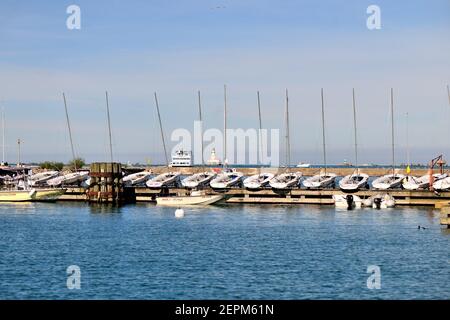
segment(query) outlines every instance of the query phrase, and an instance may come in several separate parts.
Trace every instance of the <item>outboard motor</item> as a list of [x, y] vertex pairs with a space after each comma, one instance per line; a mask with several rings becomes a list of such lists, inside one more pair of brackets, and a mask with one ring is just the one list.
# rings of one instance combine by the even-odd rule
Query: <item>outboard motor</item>
[[353, 209], [354, 199], [352, 195], [348, 195], [346, 196], [347, 206], [348, 204], [347, 208], [348, 210], [352, 210]]
[[375, 197], [373, 201], [374, 201], [374, 206], [375, 204], [376, 209], [380, 209], [381, 208], [381, 204], [382, 200], [380, 197]]

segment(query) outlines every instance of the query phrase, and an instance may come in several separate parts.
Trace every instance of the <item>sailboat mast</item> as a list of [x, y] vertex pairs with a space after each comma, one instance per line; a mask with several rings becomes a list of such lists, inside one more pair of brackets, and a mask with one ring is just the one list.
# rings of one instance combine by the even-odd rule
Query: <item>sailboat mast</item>
[[203, 139], [203, 125], [202, 118], [201, 101], [201, 94], [199, 90], [198, 93], [198, 101], [199, 115], [200, 127], [201, 133], [200, 131], [201, 143], [201, 159], [202, 167], [204, 164], [204, 159], [203, 152], [204, 148]]
[[76, 169], [77, 171], [75, 158], [76, 158], [75, 154], [73, 141], [71, 127], [68, 112], [67, 104], [65, 94], [63, 91], [63, 96], [65, 111], [66, 119], [68, 128], [69, 136], [71, 147], [72, 156], [74, 161], [73, 161], [75, 169], [76, 172]]
[[227, 163], [227, 88], [225, 84], [224, 86], [224, 131], [223, 150], [223, 166], [225, 167]]
[[166, 165], [169, 166], [169, 163], [166, 148], [165, 140], [164, 135], [161, 118], [160, 116], [159, 105], [156, 92], [154, 94], [155, 99], [155, 103], [157, 111], [157, 113], [159, 121], [160, 130], [163, 146], [165, 159], [166, 161]]
[[409, 137], [409, 114], [407, 111], [406, 116], [406, 136], [407, 154], [407, 165], [409, 166], [411, 165], [410, 160], [410, 154]]
[[394, 178], [395, 176], [395, 160], [394, 141], [394, 103], [393, 92], [393, 88], [391, 88], [391, 132], [392, 150], [392, 171]]
[[358, 153], [357, 134], [357, 127], [356, 108], [355, 94], [355, 90], [354, 87], [352, 91], [353, 103], [353, 107], [354, 133], [354, 139], [355, 157], [355, 167], [358, 173], [359, 170], [358, 163]]
[[2, 107], [2, 163], [4, 166], [5, 162], [5, 114], [4, 107]]
[[287, 161], [286, 165], [288, 169], [290, 166], [290, 142], [289, 123], [289, 106], [288, 91], [286, 88], [286, 163]]
[[108, 93], [109, 92], [105, 91], [106, 100], [107, 116], [108, 129], [109, 139], [110, 158], [110, 161], [113, 162], [113, 156], [112, 141], [111, 126], [110, 119], [109, 104]]
[[326, 147], [325, 128], [325, 124], [324, 105], [324, 98], [323, 87], [321, 90], [321, 102], [322, 120], [322, 132], [323, 150], [323, 157], [325, 173], [326, 175], [327, 170], [327, 166]]
[[261, 171], [261, 166], [263, 163], [263, 151], [262, 132], [262, 123], [261, 112], [260, 97], [260, 93], [261, 92], [257, 91], [257, 104], [258, 108], [259, 126], [259, 134], [260, 158], [260, 170], [258, 171]]

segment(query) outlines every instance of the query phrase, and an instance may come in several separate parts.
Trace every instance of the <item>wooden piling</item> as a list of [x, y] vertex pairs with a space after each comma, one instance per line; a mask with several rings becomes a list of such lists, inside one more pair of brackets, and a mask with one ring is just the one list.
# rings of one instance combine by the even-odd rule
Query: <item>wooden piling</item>
[[446, 226], [448, 227], [446, 228], [450, 228], [450, 206], [445, 206], [441, 208], [440, 219], [440, 224]]
[[122, 172], [121, 163], [103, 163], [92, 163], [90, 167], [90, 172], [91, 184], [87, 192], [87, 199], [89, 202], [108, 203], [121, 204], [124, 199], [123, 195]]

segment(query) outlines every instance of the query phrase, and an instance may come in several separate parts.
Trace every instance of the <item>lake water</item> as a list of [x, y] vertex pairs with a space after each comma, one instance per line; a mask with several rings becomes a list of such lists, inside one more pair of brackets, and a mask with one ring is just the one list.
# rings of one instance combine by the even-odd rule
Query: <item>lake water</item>
[[[120, 208], [66, 202], [58, 203], [0, 204], [0, 299], [268, 299], [450, 299], [450, 231], [439, 226], [439, 211], [427, 208], [401, 207], [390, 210], [371, 210], [337, 211], [332, 206], [286, 206], [228, 205], [186, 209], [184, 219], [174, 218], [174, 208], [163, 208], [150, 204], [127, 205]], [[380, 266], [381, 289], [367, 289], [367, 268], [371, 265]], [[81, 289], [67, 289], [67, 266], [75, 265], [80, 268]], [[425, 226], [425, 230], [417, 230], [418, 225]]]

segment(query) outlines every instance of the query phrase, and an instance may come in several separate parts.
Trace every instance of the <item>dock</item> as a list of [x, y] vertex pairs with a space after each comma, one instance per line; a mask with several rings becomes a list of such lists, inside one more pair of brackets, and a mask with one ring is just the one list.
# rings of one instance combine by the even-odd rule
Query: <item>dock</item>
[[[265, 189], [254, 191], [247, 190], [244, 188], [231, 188], [225, 192], [227, 198], [226, 203], [257, 204], [309, 204], [334, 205], [333, 196], [334, 195], [343, 193], [338, 189], [311, 190], [305, 189], [292, 189], [284, 192], [280, 192], [269, 189]], [[393, 196], [396, 200], [396, 205], [419, 206], [432, 206], [438, 208], [444, 203], [450, 204], [450, 192], [445, 192], [437, 193], [426, 190], [411, 191], [398, 189], [385, 191], [379, 190], [362, 190], [352, 194], [365, 198], [382, 193], [387, 193]], [[159, 189], [151, 189], [144, 187], [124, 187], [127, 197], [127, 202], [154, 202], [157, 197], [162, 195], [166, 196], [187, 195], [189, 190], [182, 188], [171, 188], [163, 190]], [[88, 195], [84, 188], [68, 188], [65, 194], [59, 200], [88, 201]], [[207, 189], [211, 193], [216, 193], [211, 189]]]

